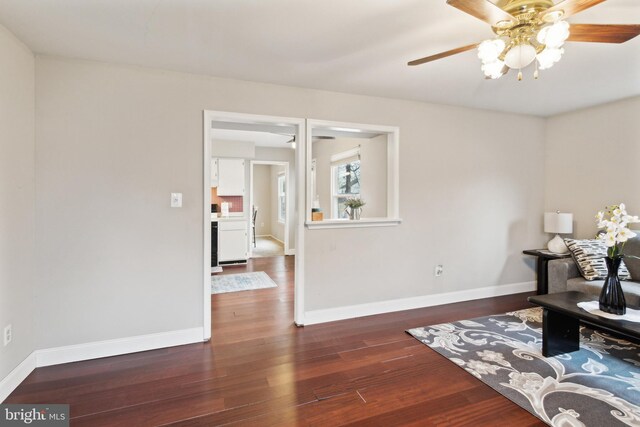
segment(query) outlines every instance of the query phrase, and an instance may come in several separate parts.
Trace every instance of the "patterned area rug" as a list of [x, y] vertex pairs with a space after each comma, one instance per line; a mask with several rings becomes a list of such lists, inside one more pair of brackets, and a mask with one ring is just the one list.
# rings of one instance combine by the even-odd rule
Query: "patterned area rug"
[[251, 272], [249, 273], [244, 273], [224, 275], [218, 275], [212, 276], [211, 291], [212, 294], [216, 294], [259, 289], [277, 287], [276, 283], [264, 272]]
[[542, 357], [542, 308], [534, 308], [504, 314], [412, 329], [407, 332], [551, 426], [620, 426], [627, 425], [640, 426], [640, 346], [585, 327], [581, 328], [580, 351], [548, 358]]

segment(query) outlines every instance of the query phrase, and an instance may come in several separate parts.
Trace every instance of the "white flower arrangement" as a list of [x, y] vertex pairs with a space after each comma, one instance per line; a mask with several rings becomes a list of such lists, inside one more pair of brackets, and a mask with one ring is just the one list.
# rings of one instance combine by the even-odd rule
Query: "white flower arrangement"
[[609, 258], [615, 258], [623, 255], [624, 245], [628, 239], [635, 237], [637, 235], [627, 227], [632, 223], [640, 223], [640, 217], [628, 215], [624, 202], [617, 205], [608, 206], [605, 211], [599, 211], [596, 216], [598, 229], [605, 229], [606, 233], [598, 235], [598, 238], [604, 241], [608, 249], [607, 253]]

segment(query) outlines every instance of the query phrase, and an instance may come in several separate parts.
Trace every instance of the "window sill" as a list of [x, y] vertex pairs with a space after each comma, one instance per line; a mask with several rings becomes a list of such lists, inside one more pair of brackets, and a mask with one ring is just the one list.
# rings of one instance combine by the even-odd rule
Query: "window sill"
[[347, 228], [383, 227], [388, 226], [397, 226], [402, 222], [402, 218], [363, 218], [359, 220], [340, 219], [317, 221], [306, 221], [305, 224], [306, 228], [311, 229]]

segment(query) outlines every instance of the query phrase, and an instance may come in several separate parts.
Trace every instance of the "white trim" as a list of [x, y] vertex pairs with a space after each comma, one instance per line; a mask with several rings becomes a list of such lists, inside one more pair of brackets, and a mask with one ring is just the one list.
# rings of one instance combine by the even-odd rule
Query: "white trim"
[[296, 181], [297, 209], [298, 213], [296, 239], [297, 255], [295, 259], [294, 300], [294, 322], [299, 325], [304, 323], [304, 232], [306, 189], [306, 164], [305, 160], [306, 144], [306, 119], [238, 113], [204, 110], [204, 137], [203, 141], [204, 149], [204, 205], [209, 211], [205, 213], [203, 223], [205, 232], [204, 255], [204, 285], [203, 308], [204, 314], [203, 318], [205, 339], [209, 339], [211, 335], [211, 305], [210, 282], [210, 259], [211, 251], [210, 238], [207, 246], [206, 234], [209, 234], [210, 209], [207, 205], [210, 205], [210, 161], [207, 161], [211, 154], [210, 144], [211, 140], [211, 121], [233, 121], [242, 123], [269, 124], [296, 126], [297, 130], [296, 140], [300, 142], [296, 144], [295, 152], [296, 156]]
[[203, 295], [203, 340], [207, 342], [211, 337], [211, 235], [211, 152], [211, 148], [212, 116], [211, 112], [205, 110], [203, 113], [203, 209], [203, 256], [204, 260], [203, 273], [204, 290]]
[[305, 252], [304, 248], [305, 242], [305, 229], [304, 224], [306, 216], [306, 202], [311, 196], [307, 194], [308, 182], [306, 174], [309, 166], [306, 162], [307, 138], [308, 132], [306, 126], [306, 120], [301, 120], [298, 129], [298, 133], [300, 140], [296, 148], [296, 203], [298, 215], [296, 221], [297, 228], [296, 235], [296, 249], [294, 279], [294, 322], [299, 326], [304, 325], [305, 319], [305, 310], [304, 306], [305, 296], [304, 268]]
[[[306, 142], [305, 147], [306, 153], [305, 157], [306, 161], [305, 173], [307, 174], [307, 180], [305, 181], [306, 195], [303, 213], [304, 223], [308, 225], [312, 223], [311, 218], [311, 211], [315, 194], [313, 194], [311, 174], [312, 154], [312, 131], [314, 127], [325, 128], [338, 128], [359, 129], [365, 132], [382, 133], [387, 135], [387, 217], [388, 221], [387, 226], [398, 225], [400, 221], [399, 194], [400, 190], [399, 181], [400, 172], [399, 167], [399, 157], [400, 131], [398, 126], [388, 126], [352, 123], [306, 119]], [[323, 228], [336, 228], [351, 227], [350, 222], [332, 222], [332, 220], [313, 221], [313, 226], [308, 228], [321, 228], [318, 224], [329, 221], [330, 225]]]
[[413, 309], [460, 302], [505, 295], [532, 291], [536, 289], [536, 281], [518, 283], [451, 292], [384, 301], [312, 311], [305, 313], [305, 325], [309, 325], [366, 316]]
[[278, 242], [284, 245], [285, 243], [283, 241], [272, 235], [268, 235], [267, 237], [269, 237]]
[[311, 221], [305, 222], [305, 226], [309, 229], [320, 229], [343, 228], [358, 228], [373, 227], [394, 226], [398, 225], [402, 222], [402, 218], [364, 218], [359, 220], [340, 219], [317, 221]]
[[158, 333], [72, 345], [34, 351], [5, 377], [0, 382], [0, 402], [3, 402], [34, 369], [41, 367], [114, 356], [164, 348], [169, 347], [203, 342], [203, 327]]
[[[284, 231], [285, 233], [285, 250], [288, 249], [288, 222], [287, 220], [289, 216], [289, 198], [287, 193], [289, 192], [288, 171], [288, 163], [284, 172], [279, 172], [277, 175], [277, 188], [278, 192], [277, 196], [278, 202], [277, 208], [278, 214], [277, 222], [285, 227]], [[284, 180], [284, 187], [285, 209], [285, 218], [283, 219], [280, 218], [280, 177], [282, 176]]]
[[93, 359], [113, 356], [157, 349], [201, 342], [203, 341], [203, 327], [194, 328], [122, 338], [46, 349], [35, 351], [36, 365], [40, 367]]
[[36, 367], [36, 358], [34, 352], [32, 352], [16, 367], [4, 378], [0, 382], [0, 403], [2, 403], [27, 377]]

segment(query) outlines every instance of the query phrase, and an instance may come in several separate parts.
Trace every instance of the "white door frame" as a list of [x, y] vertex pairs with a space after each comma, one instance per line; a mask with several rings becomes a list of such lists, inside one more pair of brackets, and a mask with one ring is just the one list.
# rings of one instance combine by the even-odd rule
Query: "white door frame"
[[306, 199], [305, 191], [306, 173], [306, 123], [304, 119], [217, 111], [203, 110], [203, 236], [203, 337], [205, 341], [211, 339], [211, 242], [210, 221], [211, 197], [210, 174], [212, 121], [233, 121], [241, 123], [258, 124], [292, 125], [297, 127], [296, 144], [296, 192], [297, 211], [296, 224], [296, 247], [294, 285], [294, 322], [298, 325], [304, 325], [304, 231]]
[[[285, 205], [286, 209], [285, 213], [284, 234], [284, 255], [291, 255], [289, 240], [290, 235], [289, 231], [290, 217], [290, 191], [289, 182], [290, 184], [289, 175], [289, 162], [285, 161], [251, 160], [250, 163], [249, 204], [249, 208], [252, 216], [252, 207], [254, 203], [254, 184], [253, 180], [254, 170], [254, 165], [265, 165], [284, 166], [285, 184]], [[251, 227], [248, 240], [249, 244], [249, 256], [252, 257], [253, 253], [253, 249]], [[249, 219], [251, 225], [251, 215]]]

